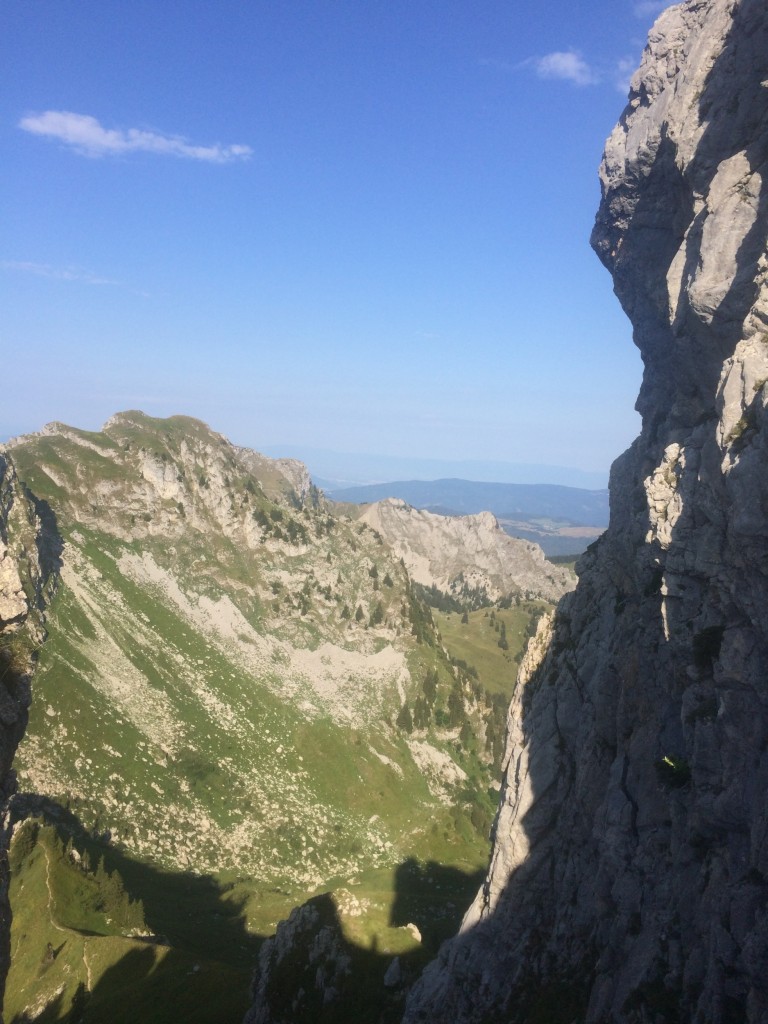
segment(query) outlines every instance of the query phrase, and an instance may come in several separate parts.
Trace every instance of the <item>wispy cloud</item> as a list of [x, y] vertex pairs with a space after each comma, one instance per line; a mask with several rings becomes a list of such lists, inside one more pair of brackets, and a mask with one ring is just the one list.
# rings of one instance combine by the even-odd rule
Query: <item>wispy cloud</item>
[[577, 50], [556, 51], [537, 58], [532, 58], [524, 63], [533, 67], [539, 78], [546, 79], [556, 79], [565, 80], [581, 87], [596, 84], [599, 80], [599, 75], [587, 62]]
[[245, 145], [234, 145], [224, 146], [218, 143], [208, 146], [193, 145], [182, 137], [135, 128], [123, 129], [107, 129], [93, 116], [66, 111], [48, 111], [38, 114], [29, 114], [21, 119], [18, 126], [23, 130], [39, 136], [57, 140], [71, 147], [80, 154], [92, 157], [123, 154], [131, 152], [145, 152], [221, 164], [250, 158], [253, 149]]
[[634, 5], [633, 10], [636, 17], [643, 18], [650, 16], [654, 16], [660, 13], [670, 5], [671, 0], [639, 0]]
[[121, 282], [99, 276], [81, 268], [73, 267], [59, 267], [28, 261], [16, 261], [2, 260], [0, 266], [4, 270], [18, 271], [58, 280], [79, 282], [94, 285], [120, 285]]
[[54, 280], [80, 283], [92, 286], [112, 286], [122, 288], [126, 288], [135, 293], [146, 297], [148, 293], [131, 288], [123, 282], [98, 275], [86, 269], [75, 266], [56, 267], [51, 265], [29, 261], [0, 260], [0, 269], [10, 271], [26, 273]]

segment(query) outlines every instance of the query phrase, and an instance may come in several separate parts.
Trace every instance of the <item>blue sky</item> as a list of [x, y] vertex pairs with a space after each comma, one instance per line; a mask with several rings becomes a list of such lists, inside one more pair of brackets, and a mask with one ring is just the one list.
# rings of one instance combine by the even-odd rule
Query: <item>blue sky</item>
[[290, 445], [412, 457], [556, 464], [603, 472], [639, 430], [633, 407], [642, 374], [630, 329], [588, 241], [599, 196], [597, 168], [605, 139], [623, 109], [629, 72], [638, 62], [648, 29], [663, 4], [633, 0], [596, 0], [587, 6], [559, 0], [217, 0], [5, 0], [0, 10], [0, 123], [3, 233], [0, 242], [0, 330], [6, 386], [0, 416], [0, 438], [35, 429], [54, 418], [93, 430], [119, 408], [196, 415], [241, 444], [259, 447]]

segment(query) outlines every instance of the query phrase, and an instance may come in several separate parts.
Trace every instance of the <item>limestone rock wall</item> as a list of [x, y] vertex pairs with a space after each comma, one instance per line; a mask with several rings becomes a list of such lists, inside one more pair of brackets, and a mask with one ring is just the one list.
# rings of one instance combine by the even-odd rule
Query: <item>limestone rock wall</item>
[[30, 680], [37, 649], [44, 638], [42, 614], [47, 595], [56, 583], [57, 537], [43, 508], [38, 508], [19, 483], [13, 464], [5, 453], [0, 450], [0, 994], [3, 989], [10, 959], [10, 908], [8, 902], [8, 871], [6, 855], [8, 838], [6, 815], [8, 801], [15, 790], [15, 775], [11, 767], [17, 747], [26, 727], [30, 695]]
[[521, 671], [510, 712], [504, 781], [488, 877], [461, 929], [411, 994], [405, 1021], [695, 1022], [699, 1024], [768, 1021], [768, 423], [768, 207], [768, 9], [763, 0], [690, 0], [665, 12], [654, 27], [626, 109], [608, 142], [601, 172], [603, 195], [592, 244], [613, 276], [617, 294], [632, 322], [646, 369], [638, 404], [644, 420], [641, 436], [612, 468], [610, 529], [582, 559], [578, 589], [562, 601], [553, 623], [543, 623]]
[[460, 594], [462, 587], [483, 590], [493, 601], [512, 593], [520, 593], [555, 601], [574, 586], [573, 576], [568, 570], [547, 561], [541, 548], [537, 544], [508, 536], [490, 511], [464, 516], [445, 516], [413, 508], [401, 499], [390, 498], [369, 505], [360, 518], [385, 538], [398, 558], [402, 558], [412, 579], [425, 586], [435, 586], [444, 592]]

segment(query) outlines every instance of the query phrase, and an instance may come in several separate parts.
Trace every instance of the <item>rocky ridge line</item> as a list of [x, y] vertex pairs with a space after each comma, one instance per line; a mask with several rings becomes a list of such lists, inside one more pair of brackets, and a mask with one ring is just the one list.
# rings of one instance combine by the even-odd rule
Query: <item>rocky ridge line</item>
[[402, 558], [412, 579], [425, 586], [434, 586], [446, 593], [460, 593], [462, 588], [484, 591], [493, 602], [511, 593], [523, 593], [555, 602], [574, 585], [573, 577], [566, 569], [547, 562], [539, 545], [511, 537], [505, 533], [492, 513], [448, 517], [413, 508], [401, 499], [389, 498], [367, 506], [360, 519], [383, 536], [398, 558]]

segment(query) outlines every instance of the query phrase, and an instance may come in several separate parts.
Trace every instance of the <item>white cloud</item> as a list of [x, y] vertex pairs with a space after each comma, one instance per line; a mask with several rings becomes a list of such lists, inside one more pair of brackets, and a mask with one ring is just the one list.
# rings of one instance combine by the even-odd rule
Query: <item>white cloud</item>
[[535, 58], [532, 62], [537, 74], [541, 78], [567, 80], [579, 86], [585, 86], [598, 83], [599, 78], [597, 74], [577, 51], [558, 52], [551, 53], [539, 58]]
[[75, 267], [54, 267], [50, 265], [26, 261], [9, 261], [5, 260], [0, 262], [0, 267], [5, 270], [19, 271], [62, 281], [75, 281], [95, 285], [120, 285], [118, 281], [100, 277], [84, 269]]
[[252, 153], [251, 147], [243, 145], [223, 146], [217, 143], [210, 146], [193, 145], [180, 136], [171, 136], [156, 132], [133, 128], [127, 129], [106, 129], [92, 116], [66, 111], [46, 111], [40, 114], [31, 114], [21, 119], [19, 128], [36, 135], [59, 140], [84, 155], [95, 157], [139, 151], [218, 163], [226, 163], [240, 159], [248, 159]]

